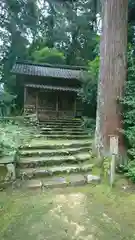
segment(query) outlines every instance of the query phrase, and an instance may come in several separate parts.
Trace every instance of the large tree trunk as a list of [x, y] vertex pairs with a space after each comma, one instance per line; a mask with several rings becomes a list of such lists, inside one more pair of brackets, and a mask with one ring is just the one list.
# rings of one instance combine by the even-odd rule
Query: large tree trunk
[[100, 156], [105, 156], [109, 154], [109, 135], [119, 135], [119, 150], [122, 154], [124, 149], [123, 137], [119, 130], [122, 128], [122, 121], [121, 108], [119, 100], [122, 96], [125, 83], [126, 79], [127, 69], [126, 59], [127, 47], [127, 26], [128, 0], [104, 0], [103, 11], [103, 31], [101, 39], [100, 50], [100, 69], [98, 90], [97, 109], [96, 127], [95, 136], [95, 146], [97, 151]]

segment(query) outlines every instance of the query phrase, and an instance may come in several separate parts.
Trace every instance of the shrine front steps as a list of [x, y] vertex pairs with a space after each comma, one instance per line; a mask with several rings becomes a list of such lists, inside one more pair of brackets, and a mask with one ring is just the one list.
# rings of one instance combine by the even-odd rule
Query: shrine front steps
[[[63, 164], [79, 164], [90, 160], [90, 156], [89, 153], [82, 152], [80, 153], [69, 155], [69, 153], [68, 151], [68, 155], [62, 155], [62, 153], [60, 152], [58, 153], [54, 153], [56, 154], [51, 156], [51, 154], [52, 153], [47, 153], [50, 154], [50, 155], [47, 156], [45, 155], [42, 156], [38, 155], [26, 156], [27, 157], [22, 156], [19, 161], [17, 165], [21, 168], [31, 168], [51, 166], [55, 165], [56, 167], [57, 165], [59, 166]], [[45, 152], [42, 152], [42, 154], [46, 154]], [[36, 153], [35, 151], [34, 154]], [[56, 155], [59, 154], [61, 155]]]
[[91, 171], [92, 171], [93, 165], [94, 164], [64, 164], [57, 166], [58, 165], [42, 167], [30, 168], [21, 168], [18, 172], [18, 174], [19, 178], [24, 179], [29, 179], [44, 178], [48, 176], [54, 176], [63, 174], [78, 173], [87, 173]]
[[37, 166], [53, 165], [53, 164], [57, 165], [56, 163], [60, 164], [61, 163], [67, 163], [67, 162], [71, 163], [82, 162], [86, 161], [90, 159], [90, 155], [89, 151], [91, 150], [91, 145], [92, 145], [91, 141], [78, 141], [73, 141], [65, 140], [65, 142], [61, 141], [54, 141], [50, 140], [46, 141], [42, 140], [37, 141], [32, 141], [30, 145], [28, 145], [22, 146], [24, 147], [20, 149], [20, 160], [17, 164], [22, 167], [24, 163], [24, 165], [33, 166], [34, 164], [35, 168]]
[[56, 123], [60, 124], [62, 123], [63, 124], [71, 124], [78, 125], [82, 124], [82, 120], [80, 119], [52, 119], [48, 120], [49, 119], [42, 121], [39, 122], [40, 125], [44, 125], [49, 123], [53, 124], [55, 123], [58, 124]]
[[81, 125], [77, 126], [73, 125], [68, 126], [64, 125], [52, 124], [53, 125], [48, 124], [47, 126], [47, 124], [43, 126], [38, 126], [38, 129], [43, 131], [46, 130], [51, 130], [64, 131], [68, 131], [66, 132], [72, 131], [76, 131], [85, 132], [85, 130]]
[[24, 188], [31, 189], [38, 189], [45, 190], [48, 188], [59, 188], [71, 186], [81, 186], [87, 184], [99, 184], [100, 182], [100, 177], [92, 174], [91, 173], [93, 166], [93, 164], [77, 165], [79, 164], [74, 164], [70, 165], [66, 165], [49, 167], [28, 168], [22, 169], [19, 172], [19, 176], [22, 180], [20, 185]]
[[82, 139], [86, 140], [90, 138], [90, 136], [88, 135], [76, 135], [68, 134], [58, 135], [54, 134], [56, 135], [48, 134], [48, 135], [44, 133], [44, 134], [39, 135], [42, 136], [47, 140], [48, 139], [49, 140], [53, 139], [51, 140], [55, 139], [53, 140], [57, 139], [56, 140], [64, 139], [63, 140], [69, 139], [70, 140], [75, 140], [76, 139], [77, 140]]
[[54, 176], [43, 178], [27, 180], [26, 179], [22, 185], [22, 186], [24, 189], [28, 189], [35, 190], [33, 189], [39, 190], [46, 191], [46, 189], [55, 188], [60, 188], [76, 186], [82, 186], [86, 184], [90, 184], [90, 183], [95, 185], [100, 183], [100, 177], [92, 175], [89, 173], [74, 173], [76, 174], [71, 173], [70, 175], [64, 174], [63, 174], [60, 176]]
[[68, 128], [73, 127], [75, 128], [82, 127], [82, 123], [71, 123], [57, 122], [53, 121], [55, 122], [47, 122], [42, 124], [40, 123], [37, 125], [40, 127], [68, 127], [66, 128], [70, 127]]
[[72, 129], [64, 130], [58, 130], [54, 128], [41, 128], [40, 133], [40, 134], [36, 136], [34, 136], [38, 138], [39, 137], [43, 136], [47, 139], [73, 139], [71, 140], [78, 139], [88, 139], [90, 138], [89, 134], [85, 131], [80, 131], [80, 129], [75, 129], [77, 130]]
[[67, 133], [65, 134], [69, 133], [73, 133], [75, 134], [79, 132], [80, 133], [87, 133], [89, 132], [85, 130], [81, 127], [76, 127], [70, 126], [72, 127], [67, 127], [63, 126], [62, 128], [62, 126], [56, 127], [58, 126], [53, 126], [51, 127], [42, 127], [38, 128], [39, 132], [46, 132], [46, 133], [50, 132], [48, 133], [52, 132]]
[[73, 122], [72, 121], [69, 125], [69, 123], [59, 122], [61, 123], [53, 122], [47, 122], [41, 125], [40, 123], [38, 126], [39, 131], [41, 134], [45, 134], [62, 135], [62, 134], [69, 135], [87, 135], [88, 131], [85, 130], [82, 125], [82, 122], [78, 122], [77, 124]]
[[48, 134], [55, 135], [78, 135], [83, 136], [87, 135], [87, 132], [82, 130], [82, 131], [77, 129], [75, 130], [71, 129], [65, 130], [61, 129], [63, 130], [51, 129], [47, 128], [45, 129], [41, 129], [40, 132], [40, 136], [45, 134], [50, 135]]
[[33, 189], [41, 189], [62, 187], [83, 185], [85, 184], [92, 183], [96, 184], [100, 182], [100, 177], [91, 175], [91, 172], [94, 165], [91, 164], [89, 151], [91, 148], [91, 141], [78, 140], [74, 140], [56, 141], [49, 140], [48, 142], [42, 141], [44, 142], [33, 141], [31, 145], [24, 146], [21, 150], [21, 154], [17, 169], [18, 177], [23, 180], [22, 183], [22, 187]]
[[69, 148], [72, 149], [76, 148], [89, 147], [90, 150], [92, 145], [92, 141], [91, 139], [83, 140], [57, 140], [59, 141], [53, 140], [47, 140], [44, 138], [40, 136], [40, 139], [39, 137], [32, 140], [31, 142], [32, 143], [26, 144], [20, 148], [20, 151], [27, 150], [31, 151], [31, 149], [35, 149], [37, 150], [42, 149], [47, 150], [52, 149], [50, 150], [55, 149], [53, 150], [59, 149], [61, 150]]
[[[36, 158], [43, 157], [50, 157], [59, 156], [57, 157], [64, 156], [71, 156], [71, 157], [75, 155], [80, 154], [89, 153], [90, 149], [90, 146], [84, 145], [85, 146], [70, 148], [66, 148], [58, 149], [60, 148], [53, 149], [49, 148], [51, 149], [44, 149], [39, 147], [38, 149], [30, 148], [32, 149], [23, 149], [21, 152], [21, 156], [22, 158], [27, 157], [38, 157]], [[43, 147], [42, 145], [41, 147]]]
[[90, 155], [90, 151], [92, 147], [92, 142], [89, 135], [85, 132], [83, 128], [81, 127], [82, 123], [80, 120], [64, 121], [59, 121], [44, 121], [44, 123], [40, 123], [38, 127], [42, 134], [34, 136], [30, 144], [24, 146], [20, 150], [20, 159], [17, 170], [19, 178], [24, 180], [24, 185], [30, 188], [63, 187], [61, 186], [80, 185], [95, 181], [97, 184], [97, 178], [99, 181], [99, 177], [93, 176], [92, 177], [91, 173], [93, 166], [91, 163]]

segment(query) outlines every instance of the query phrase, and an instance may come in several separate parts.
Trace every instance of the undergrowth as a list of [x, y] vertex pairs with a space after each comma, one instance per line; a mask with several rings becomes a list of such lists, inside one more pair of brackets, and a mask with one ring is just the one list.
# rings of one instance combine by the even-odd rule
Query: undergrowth
[[124, 107], [123, 108], [124, 112], [123, 117], [124, 115], [124, 131], [126, 143], [128, 150], [128, 158], [129, 158], [127, 166], [123, 166], [123, 171], [124, 171], [126, 176], [130, 178], [131, 180], [135, 182], [135, 96], [134, 92], [135, 88], [135, 66], [134, 51], [132, 47], [133, 46], [129, 46], [128, 55], [128, 77], [125, 90], [125, 95], [122, 101]]
[[33, 131], [34, 132], [36, 131], [32, 129], [35, 127], [31, 126], [28, 126], [28, 124], [18, 121], [9, 121], [1, 120], [0, 123], [0, 134], [1, 132], [0, 141], [0, 157], [11, 155], [14, 156], [17, 151], [18, 151], [19, 147], [26, 143], [28, 143], [31, 139], [33, 135]]
[[86, 117], [83, 117], [83, 121], [82, 126], [88, 131], [89, 135], [93, 136], [94, 134], [95, 128], [95, 124], [96, 124], [94, 119]]

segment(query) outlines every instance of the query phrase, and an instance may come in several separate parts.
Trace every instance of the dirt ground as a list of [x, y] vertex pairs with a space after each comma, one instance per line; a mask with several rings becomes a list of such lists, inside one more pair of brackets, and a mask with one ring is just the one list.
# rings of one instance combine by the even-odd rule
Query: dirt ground
[[115, 189], [111, 190], [108, 186], [101, 184], [103, 185], [93, 186], [88, 185], [84, 187], [68, 188], [63, 189], [47, 190], [43, 192], [37, 191], [30, 191], [26, 192], [16, 191], [0, 192], [0, 240], [72, 240], [120, 240], [135, 239], [135, 192], [125, 192], [121, 189]]

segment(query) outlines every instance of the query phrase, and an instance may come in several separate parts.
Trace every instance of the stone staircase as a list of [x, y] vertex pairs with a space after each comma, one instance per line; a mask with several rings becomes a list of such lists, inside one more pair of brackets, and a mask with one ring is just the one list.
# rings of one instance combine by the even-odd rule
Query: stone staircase
[[89, 152], [91, 148], [91, 140], [89, 135], [85, 131], [81, 125], [81, 120], [75, 120], [65, 120], [45, 121], [39, 124], [38, 128], [39, 134], [34, 136], [34, 137], [30, 144], [24, 146], [20, 150], [20, 159], [18, 163], [17, 169], [17, 173], [18, 177], [22, 179], [23, 185], [24, 187], [33, 188], [38, 188], [59, 187], [73, 185], [80, 185], [94, 181], [98, 182], [100, 177], [92, 176], [91, 171], [94, 165], [90, 163], [90, 156]]

